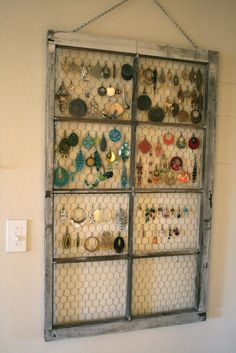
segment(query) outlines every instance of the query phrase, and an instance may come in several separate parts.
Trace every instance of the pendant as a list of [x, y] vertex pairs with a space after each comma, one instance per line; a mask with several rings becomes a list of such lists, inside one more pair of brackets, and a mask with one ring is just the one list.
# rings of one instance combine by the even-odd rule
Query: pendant
[[201, 90], [203, 80], [201, 71], [200, 70], [199, 68], [196, 74], [196, 82], [195, 82], [197, 90], [200, 92]]
[[126, 166], [124, 161], [123, 164], [121, 179], [121, 186], [122, 188], [126, 188], [128, 184], [128, 179]]
[[78, 143], [79, 141], [78, 135], [75, 133], [71, 133], [68, 138], [68, 142], [71, 147], [75, 147]]
[[164, 144], [169, 145], [173, 144], [174, 142], [174, 135], [169, 132], [167, 132], [167, 133], [163, 135], [163, 140]]
[[110, 84], [108, 88], [107, 89], [107, 96], [110, 97], [114, 96], [115, 95], [115, 91], [116, 91], [114, 87]]
[[187, 122], [189, 119], [189, 114], [183, 109], [179, 111], [177, 115], [177, 118], [179, 122]]
[[102, 163], [101, 158], [97, 150], [94, 152], [94, 158], [93, 156], [94, 160], [94, 164], [96, 168], [97, 172], [98, 171], [101, 169]]
[[82, 171], [85, 165], [85, 159], [82, 151], [81, 148], [76, 157], [75, 164], [76, 162], [76, 167], [78, 171]]
[[114, 152], [110, 150], [107, 154], [106, 156], [106, 160], [110, 163], [111, 163], [115, 162], [116, 158], [116, 156]]
[[63, 157], [67, 158], [69, 154], [70, 148], [71, 147], [67, 137], [66, 134], [65, 130], [64, 132], [64, 136], [60, 142], [58, 146], [58, 150], [59, 152], [62, 156]]
[[120, 207], [118, 211], [116, 213], [114, 218], [114, 222], [118, 227], [120, 231], [121, 229], [121, 231], [125, 229], [128, 222], [127, 211]]
[[180, 86], [177, 97], [178, 97], [178, 102], [181, 104], [185, 103], [184, 102], [184, 94], [182, 89], [181, 86]]
[[178, 173], [176, 178], [180, 183], [185, 184], [189, 182], [190, 178], [190, 174], [186, 171], [182, 171]]
[[62, 113], [66, 110], [69, 98], [69, 93], [65, 86], [64, 81], [62, 81], [61, 85], [57, 91], [55, 95], [55, 98], [58, 103], [60, 112]]
[[195, 183], [197, 178], [197, 160], [195, 156], [194, 160], [194, 164], [192, 174], [192, 182]]
[[96, 99], [92, 99], [92, 100], [88, 106], [88, 116], [91, 117], [95, 117], [99, 116], [99, 112], [98, 105], [95, 100]]
[[176, 72], [175, 75], [173, 79], [173, 82], [174, 86], [178, 86], [179, 84], [179, 80]]
[[100, 149], [103, 153], [104, 152], [107, 150], [107, 141], [105, 137], [104, 132], [101, 140], [100, 143]]
[[111, 71], [107, 65], [107, 62], [103, 68], [101, 73], [103, 78], [106, 79], [110, 78], [111, 74]]
[[100, 64], [99, 63], [98, 61], [97, 64], [93, 67], [91, 68], [91, 72], [94, 77], [94, 78], [98, 79], [101, 78], [102, 68]]
[[88, 167], [92, 168], [95, 164], [95, 162], [93, 157], [91, 154], [91, 156], [87, 158], [85, 162], [87, 167]]
[[90, 135], [88, 132], [86, 136], [83, 140], [82, 143], [84, 147], [88, 150], [92, 148], [94, 145], [94, 140]]
[[176, 117], [179, 111], [179, 107], [178, 103], [174, 102], [173, 102], [171, 106], [172, 116], [175, 117]]
[[118, 253], [122, 253], [124, 251], [125, 245], [124, 239], [121, 237], [121, 233], [119, 232], [117, 237], [116, 238], [114, 242], [114, 250]]
[[152, 147], [151, 143], [146, 139], [146, 136], [143, 141], [142, 139], [142, 141], [138, 143], [138, 148], [141, 152], [145, 154], [151, 151]]
[[189, 148], [193, 150], [198, 149], [200, 145], [200, 140], [193, 134], [191, 138], [189, 139], [188, 144]]
[[103, 83], [97, 90], [98, 95], [101, 96], [106, 96], [107, 92], [107, 90], [103, 85]]
[[186, 148], [187, 144], [187, 142], [185, 138], [183, 137], [182, 133], [181, 133], [176, 142], [176, 146], [180, 149], [182, 149]]
[[189, 75], [189, 79], [191, 83], [191, 84], [195, 84], [194, 83], [196, 80], [196, 74], [193, 67], [192, 68], [192, 69]]
[[159, 141], [159, 139], [155, 147], [155, 153], [156, 157], [161, 157], [163, 153], [163, 149], [161, 143]]
[[65, 249], [70, 249], [71, 247], [71, 242], [72, 244], [71, 237], [68, 231], [68, 226], [66, 229], [66, 232], [63, 237], [62, 243], [62, 247]]
[[59, 166], [58, 167], [54, 169], [54, 185], [58, 187], [62, 187], [66, 185], [69, 181], [69, 172], [63, 168]]
[[121, 161], [126, 162], [128, 159], [130, 155], [130, 148], [129, 143], [124, 137], [124, 139], [121, 146], [118, 151], [118, 156], [123, 160]]
[[137, 187], [140, 188], [141, 188], [142, 181], [143, 165], [142, 161], [141, 160], [141, 156], [138, 163], [136, 163], [137, 177]]
[[116, 142], [120, 141], [121, 137], [121, 133], [115, 126], [113, 129], [109, 131], [109, 137], [112, 142]]

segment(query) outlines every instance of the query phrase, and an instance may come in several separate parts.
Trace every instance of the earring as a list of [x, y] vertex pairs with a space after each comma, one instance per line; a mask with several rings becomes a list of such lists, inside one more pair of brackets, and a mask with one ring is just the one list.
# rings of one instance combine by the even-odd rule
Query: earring
[[143, 164], [141, 160], [141, 156], [139, 160], [140, 161], [136, 164], [137, 176], [137, 187], [140, 188], [141, 188], [142, 182], [143, 166]]
[[145, 220], [147, 224], [150, 220], [150, 210], [147, 206], [146, 208], [145, 215]]
[[62, 247], [65, 249], [67, 249], [71, 248], [71, 237], [68, 231], [68, 226], [66, 229], [66, 232], [63, 237], [62, 243]]

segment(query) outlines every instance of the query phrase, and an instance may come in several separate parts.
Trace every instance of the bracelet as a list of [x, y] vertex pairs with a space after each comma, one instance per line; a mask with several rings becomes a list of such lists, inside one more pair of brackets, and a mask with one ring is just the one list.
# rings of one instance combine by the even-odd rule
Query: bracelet
[[99, 242], [98, 238], [94, 236], [91, 236], [87, 238], [86, 239], [84, 242], [84, 247], [87, 251], [92, 252], [94, 252], [98, 250], [99, 248]]

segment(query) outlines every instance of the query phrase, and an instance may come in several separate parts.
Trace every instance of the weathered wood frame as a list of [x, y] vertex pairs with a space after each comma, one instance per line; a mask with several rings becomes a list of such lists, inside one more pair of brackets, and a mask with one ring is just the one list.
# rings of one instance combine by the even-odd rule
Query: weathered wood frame
[[[213, 51], [189, 49], [183, 49], [167, 46], [161, 46], [154, 43], [139, 41], [114, 39], [101, 36], [97, 37], [73, 32], [48, 31], [47, 92], [46, 117], [46, 132], [45, 153], [46, 157], [45, 174], [45, 340], [49, 341], [69, 337], [78, 337], [133, 330], [202, 321], [206, 320], [208, 287], [209, 255], [211, 228], [214, 162], [215, 131], [216, 113], [216, 98], [218, 53]], [[205, 142], [203, 148], [203, 165], [202, 187], [199, 191], [202, 196], [199, 233], [200, 241], [198, 255], [198, 269], [197, 284], [196, 307], [192, 310], [185, 310], [139, 318], [128, 318], [124, 320], [96, 323], [89, 323], [85, 325], [58, 327], [53, 325], [53, 225], [53, 204], [54, 200], [53, 177], [54, 123], [54, 105], [55, 89], [54, 85], [55, 71], [55, 52], [57, 46], [85, 48], [151, 56], [176, 60], [181, 60], [205, 64], [206, 83], [205, 88], [205, 124], [204, 128]], [[174, 192], [197, 192], [193, 190], [181, 190], [175, 189]], [[172, 255], [182, 255], [180, 252]], [[173, 191], [172, 189], [163, 192]], [[133, 110], [135, 115], [135, 106]]]

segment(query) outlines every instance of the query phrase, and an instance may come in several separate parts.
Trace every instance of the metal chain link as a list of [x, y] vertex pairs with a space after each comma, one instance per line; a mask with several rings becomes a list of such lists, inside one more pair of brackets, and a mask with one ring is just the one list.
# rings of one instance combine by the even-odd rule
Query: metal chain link
[[[176, 27], [184, 36], [191, 44], [195, 49], [198, 49], [197, 45], [194, 42], [187, 34], [182, 28], [175, 20], [167, 11], [157, 0], [153, 0], [154, 2], [162, 11]], [[80, 30], [86, 26], [100, 18], [117, 8], [121, 6], [125, 3], [129, 1], [130, 0], [123, 0], [118, 3], [104, 11], [96, 16], [85, 22], [80, 25], [80, 26], [73, 30], [73, 32], [76, 32]]]
[[181, 27], [167, 11], [157, 0], [153, 0], [154, 2], [162, 11], [176, 27], [185, 37], [191, 44], [195, 49], [198, 49], [197, 45], [194, 42], [186, 33]]
[[107, 14], [120, 6], [129, 1], [130, 0], [123, 0], [121, 1], [115, 5], [109, 8], [103, 12], [94, 17], [87, 21], [81, 24], [80, 26], [73, 30], [73, 32], [76, 32], [80, 30], [89, 24], [95, 21], [101, 17]]

